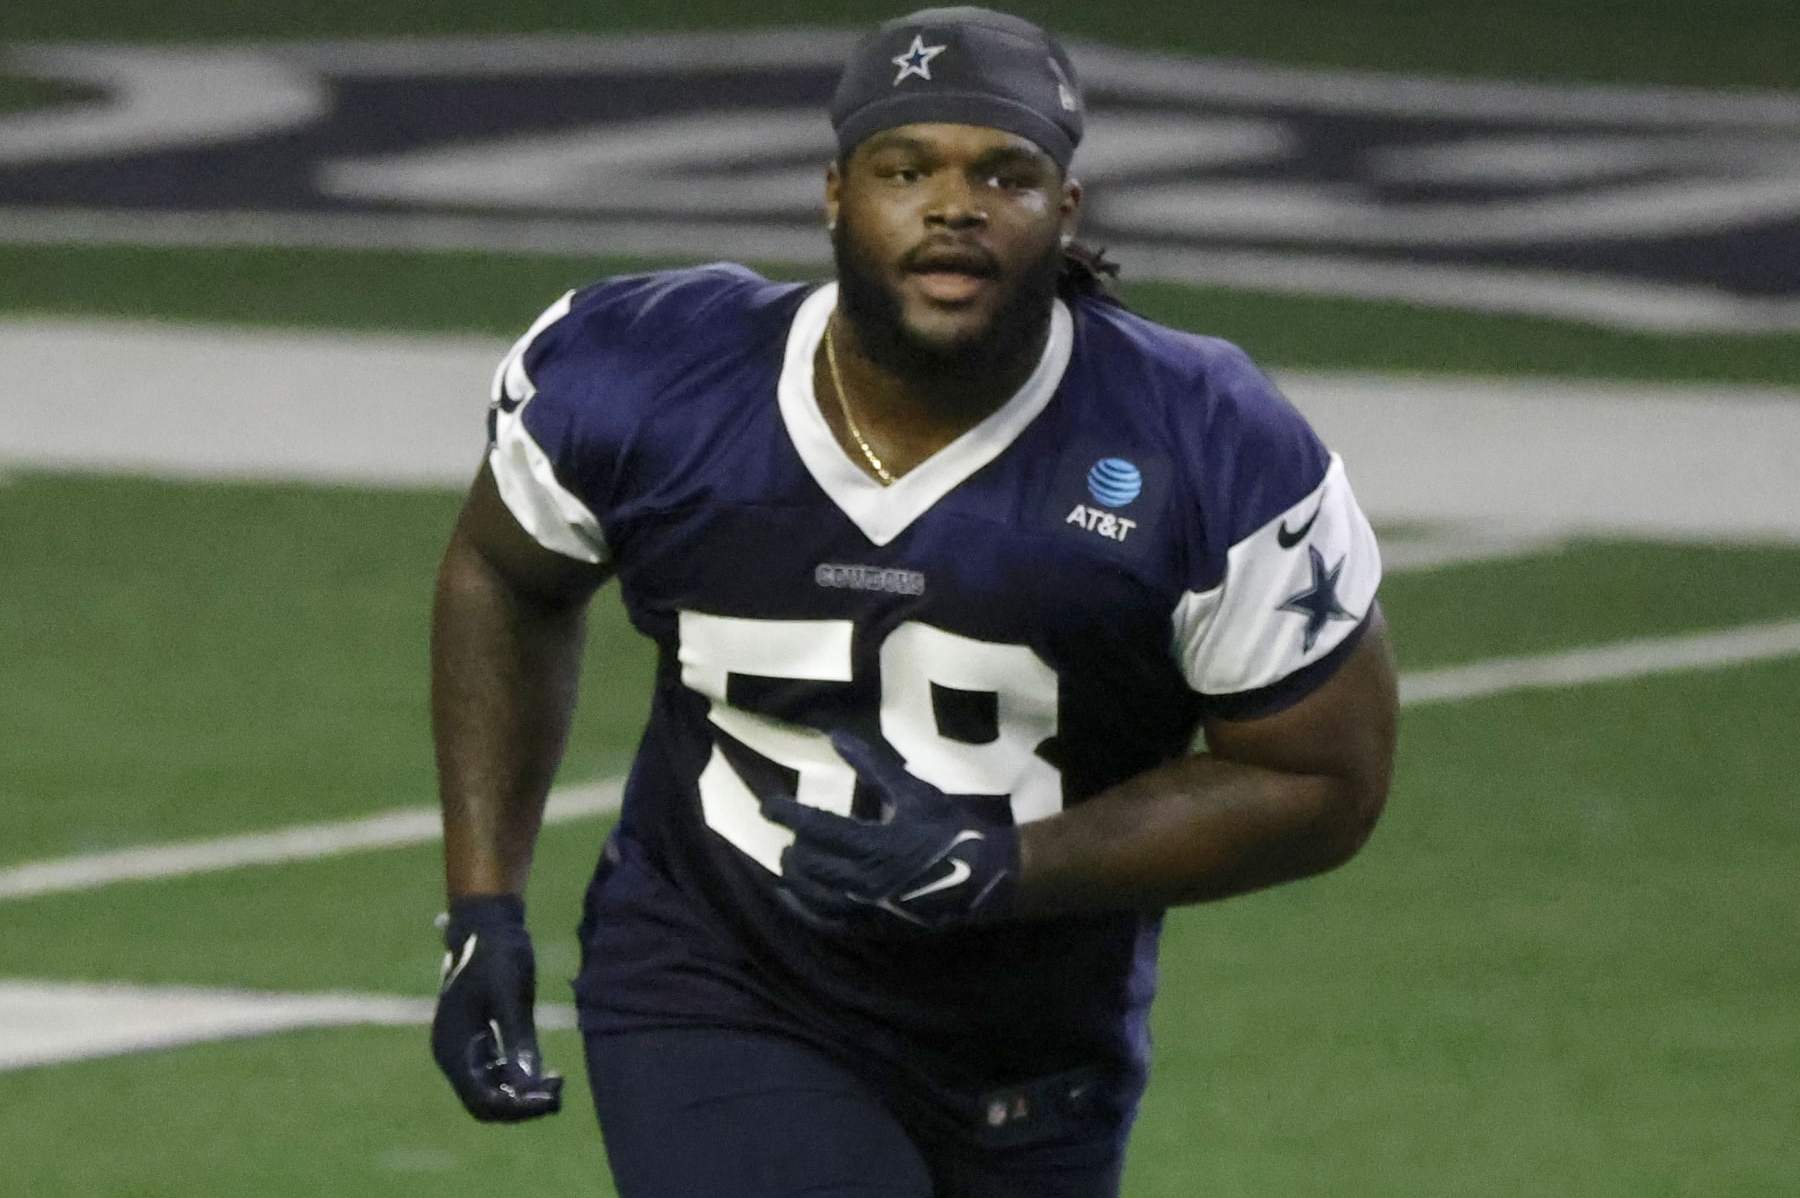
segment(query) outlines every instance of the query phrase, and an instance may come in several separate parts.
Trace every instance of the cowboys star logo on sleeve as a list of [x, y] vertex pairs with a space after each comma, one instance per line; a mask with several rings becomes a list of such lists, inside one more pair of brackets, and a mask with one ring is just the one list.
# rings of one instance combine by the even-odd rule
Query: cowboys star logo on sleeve
[[1310, 653], [1327, 623], [1333, 620], [1355, 620], [1357, 616], [1343, 608], [1336, 591], [1346, 560], [1342, 558], [1328, 570], [1323, 556], [1317, 548], [1308, 545], [1311, 580], [1309, 586], [1292, 595], [1280, 606], [1279, 610], [1306, 615], [1303, 650]]

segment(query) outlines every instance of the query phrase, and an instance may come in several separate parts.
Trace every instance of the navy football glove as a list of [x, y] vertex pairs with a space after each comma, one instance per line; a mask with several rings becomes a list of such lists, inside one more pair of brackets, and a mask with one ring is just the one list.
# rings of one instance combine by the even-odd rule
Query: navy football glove
[[479, 1121], [515, 1122], [553, 1113], [560, 1109], [562, 1077], [543, 1071], [534, 1027], [535, 967], [530, 939], [525, 926], [523, 901], [513, 895], [467, 897], [452, 901], [445, 928], [445, 953], [442, 982], [430, 1038], [434, 1057], [467, 1110]]
[[871, 922], [931, 930], [960, 922], [1004, 916], [1009, 906], [1018, 871], [1018, 836], [1015, 827], [983, 823], [948, 795], [908, 772], [896, 754], [841, 732], [831, 738], [839, 754], [881, 798], [882, 822], [858, 820], [804, 805], [788, 797], [769, 797], [761, 803], [765, 815], [795, 831], [796, 839], [781, 855], [783, 882], [788, 904], [817, 924], [848, 931]]

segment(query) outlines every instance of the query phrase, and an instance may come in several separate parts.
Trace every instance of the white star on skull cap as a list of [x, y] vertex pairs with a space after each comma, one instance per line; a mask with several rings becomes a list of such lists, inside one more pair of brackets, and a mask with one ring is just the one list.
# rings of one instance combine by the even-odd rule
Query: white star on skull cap
[[925, 46], [921, 35], [915, 35], [910, 46], [906, 52], [891, 59], [900, 69], [892, 84], [897, 86], [910, 76], [916, 76], [927, 81], [931, 80], [929, 65], [931, 60], [946, 49], [947, 45]]

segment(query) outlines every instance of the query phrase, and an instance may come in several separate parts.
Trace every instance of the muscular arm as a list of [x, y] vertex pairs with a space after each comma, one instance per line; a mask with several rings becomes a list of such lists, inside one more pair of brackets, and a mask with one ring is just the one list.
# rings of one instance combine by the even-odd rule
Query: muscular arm
[[1207, 751], [1143, 773], [1060, 815], [1024, 827], [1016, 908], [1022, 915], [1124, 907], [1151, 908], [1221, 898], [1328, 870], [1349, 859], [1363, 845], [1383, 807], [1390, 781], [1397, 723], [1397, 682], [1380, 612], [1348, 660], [1327, 683], [1292, 707], [1259, 720], [1207, 722]]
[[522, 894], [550, 782], [563, 751], [574, 707], [587, 601], [608, 571], [543, 549], [513, 520], [485, 462], [460, 514], [437, 574], [431, 637], [432, 717], [444, 827], [447, 895]]

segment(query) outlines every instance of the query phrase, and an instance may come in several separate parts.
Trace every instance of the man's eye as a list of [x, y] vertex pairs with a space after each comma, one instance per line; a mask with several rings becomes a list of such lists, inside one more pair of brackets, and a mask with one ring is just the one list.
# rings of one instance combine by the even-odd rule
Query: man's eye
[[1023, 175], [1001, 173], [990, 177], [988, 181], [989, 186], [996, 189], [1006, 191], [1016, 191], [1029, 189], [1034, 186], [1034, 181]]

